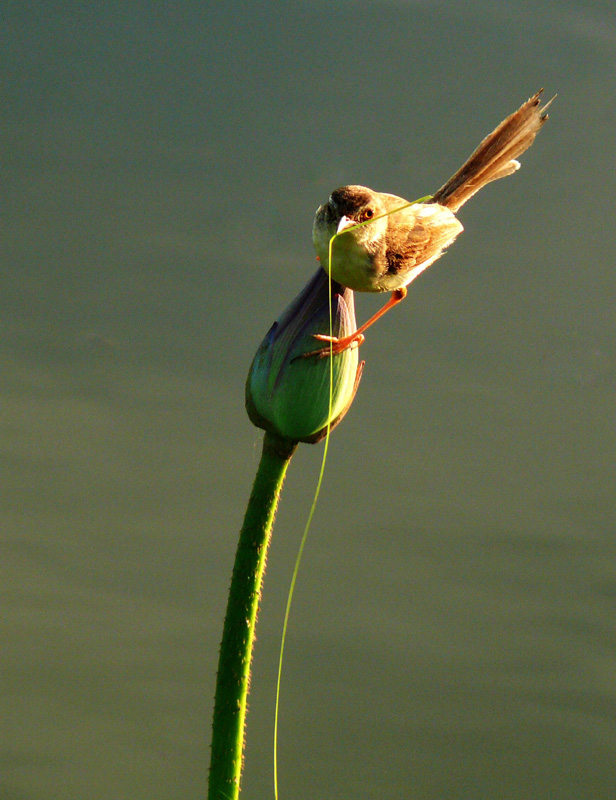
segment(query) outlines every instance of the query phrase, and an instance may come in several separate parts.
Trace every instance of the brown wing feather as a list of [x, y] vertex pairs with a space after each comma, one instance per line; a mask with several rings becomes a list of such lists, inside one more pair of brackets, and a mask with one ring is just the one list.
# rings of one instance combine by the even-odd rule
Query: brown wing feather
[[397, 274], [414, 271], [422, 265], [432, 263], [463, 229], [461, 224], [448, 209], [440, 205], [412, 205], [407, 211], [408, 225], [394, 223], [388, 230], [387, 263], [386, 268], [387, 274]]

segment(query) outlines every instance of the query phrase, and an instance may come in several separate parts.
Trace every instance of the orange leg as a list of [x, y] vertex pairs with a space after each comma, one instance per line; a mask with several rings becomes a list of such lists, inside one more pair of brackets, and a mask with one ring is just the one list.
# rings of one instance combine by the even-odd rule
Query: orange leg
[[304, 354], [304, 358], [315, 356], [321, 358], [328, 357], [333, 350], [333, 355], [337, 355], [350, 347], [356, 347], [362, 344], [365, 339], [364, 333], [368, 328], [388, 311], [395, 306], [405, 298], [407, 294], [407, 289], [403, 287], [394, 291], [385, 305], [371, 317], [352, 334], [342, 338], [331, 337], [323, 334], [315, 334], [313, 338], [332, 343], [331, 350], [329, 346]]

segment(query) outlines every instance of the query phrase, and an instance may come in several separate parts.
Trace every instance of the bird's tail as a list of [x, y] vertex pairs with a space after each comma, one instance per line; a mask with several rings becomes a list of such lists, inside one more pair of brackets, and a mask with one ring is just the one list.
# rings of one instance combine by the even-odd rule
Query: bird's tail
[[541, 108], [541, 89], [490, 133], [481, 143], [459, 170], [436, 193], [429, 202], [437, 203], [455, 212], [473, 195], [488, 183], [511, 174], [520, 167], [517, 157], [530, 147], [540, 129], [548, 118], [546, 110], [554, 98]]

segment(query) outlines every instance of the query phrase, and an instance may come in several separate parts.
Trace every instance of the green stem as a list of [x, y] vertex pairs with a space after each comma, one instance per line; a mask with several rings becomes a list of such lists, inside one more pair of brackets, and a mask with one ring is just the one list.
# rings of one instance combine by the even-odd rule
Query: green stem
[[247, 508], [236, 554], [220, 651], [214, 711], [208, 800], [236, 800], [239, 795], [243, 753], [245, 720], [256, 620], [266, 559], [276, 510], [286, 470], [297, 444], [265, 433], [262, 454]]

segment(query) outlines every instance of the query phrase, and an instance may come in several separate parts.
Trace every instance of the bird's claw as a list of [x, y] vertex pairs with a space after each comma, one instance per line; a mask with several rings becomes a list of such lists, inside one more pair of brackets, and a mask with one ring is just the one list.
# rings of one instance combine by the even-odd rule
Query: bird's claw
[[305, 358], [314, 357], [323, 358], [342, 353], [347, 349], [354, 349], [362, 344], [365, 338], [362, 334], [353, 334], [347, 337], [339, 338], [323, 334], [312, 334], [317, 340], [330, 343], [328, 346], [305, 353], [300, 357]]

